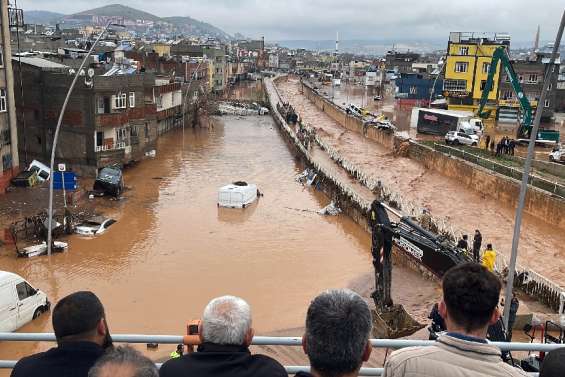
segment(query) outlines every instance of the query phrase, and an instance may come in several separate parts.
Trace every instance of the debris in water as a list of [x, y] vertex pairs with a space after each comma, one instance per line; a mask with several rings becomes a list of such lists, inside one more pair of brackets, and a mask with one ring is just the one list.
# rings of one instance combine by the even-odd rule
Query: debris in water
[[327, 206], [318, 211], [319, 214], [324, 215], [335, 216], [341, 213], [342, 212], [340, 208], [333, 202], [335, 201], [331, 201]]

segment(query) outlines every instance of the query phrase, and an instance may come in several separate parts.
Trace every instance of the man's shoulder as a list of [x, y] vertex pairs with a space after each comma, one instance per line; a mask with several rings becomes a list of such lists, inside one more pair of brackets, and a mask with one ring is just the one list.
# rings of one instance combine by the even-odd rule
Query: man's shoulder
[[46, 361], [48, 350], [47, 352], [43, 352], [24, 357], [19, 360], [14, 367], [11, 376], [28, 376], [41, 375], [42, 372], [40, 368]]
[[274, 359], [269, 356], [262, 354], [253, 354], [251, 357], [254, 363], [260, 364], [260, 365], [270, 369], [274, 372], [278, 372], [282, 373], [286, 376], [287, 374], [285, 369], [278, 361]]
[[408, 347], [397, 350], [391, 353], [386, 362], [397, 363], [402, 363], [407, 361], [413, 358], [421, 357], [442, 351], [436, 346], [434, 344], [433, 346], [419, 347]]

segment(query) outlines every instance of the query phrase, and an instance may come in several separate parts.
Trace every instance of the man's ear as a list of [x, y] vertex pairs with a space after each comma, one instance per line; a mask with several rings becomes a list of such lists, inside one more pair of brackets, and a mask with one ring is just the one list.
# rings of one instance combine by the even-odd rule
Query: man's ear
[[304, 354], [308, 355], [308, 350], [306, 338], [306, 334], [305, 333], [302, 337], [302, 348], [304, 352]]
[[205, 342], [204, 341], [203, 334], [203, 323], [201, 320], [198, 325], [198, 335], [201, 343]]
[[370, 341], [368, 340], [365, 347], [364, 352], [363, 350], [362, 361], [364, 362], [368, 361], [372, 351], [372, 346]]
[[439, 304], [438, 306], [438, 310], [441, 317], [445, 320], [447, 317], [447, 310], [446, 305], [443, 299], [442, 299]]
[[498, 306], [493, 310], [493, 312], [489, 321], [489, 325], [493, 325], [494, 324], [499, 320], [501, 316]]
[[104, 336], [107, 334], [108, 330], [106, 326], [104, 318], [101, 318], [98, 323], [97, 326], [97, 335]]
[[246, 334], [244, 340], [244, 346], [248, 347], [249, 346], [251, 345], [254, 335], [254, 329], [252, 328], [250, 328]]

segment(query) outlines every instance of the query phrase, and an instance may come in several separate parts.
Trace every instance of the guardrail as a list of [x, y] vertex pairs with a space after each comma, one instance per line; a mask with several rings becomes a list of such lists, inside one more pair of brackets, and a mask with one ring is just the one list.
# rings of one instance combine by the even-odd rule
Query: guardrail
[[[132, 334], [115, 334], [111, 336], [115, 343], [133, 343], [183, 344], [184, 336], [174, 335], [154, 335]], [[549, 352], [558, 348], [565, 347], [565, 344], [512, 343], [498, 342], [492, 342], [492, 344], [504, 351], [538, 351]], [[372, 348], [387, 348], [396, 349], [415, 346], [430, 346], [435, 344], [435, 341], [421, 340], [387, 339], [371, 339], [370, 341]], [[0, 341], [32, 341], [53, 342], [57, 341], [53, 333], [0, 333]], [[302, 342], [302, 337], [279, 337], [255, 336], [252, 341], [252, 345], [261, 346], [301, 346]], [[359, 375], [364, 376], [379, 376], [383, 373], [383, 368], [361, 368]], [[294, 374], [300, 371], [309, 371], [309, 366], [284, 366], [288, 374]], [[0, 360], [0, 369], [13, 368], [16, 362], [13, 360]]]
[[[523, 170], [518, 169], [501, 164], [489, 159], [484, 158], [475, 154], [467, 152], [464, 150], [437, 143], [434, 143], [434, 149], [437, 151], [466, 160], [487, 169], [519, 181], [522, 179]], [[528, 184], [532, 186], [565, 199], [565, 185], [545, 179], [533, 174], [530, 174]]]

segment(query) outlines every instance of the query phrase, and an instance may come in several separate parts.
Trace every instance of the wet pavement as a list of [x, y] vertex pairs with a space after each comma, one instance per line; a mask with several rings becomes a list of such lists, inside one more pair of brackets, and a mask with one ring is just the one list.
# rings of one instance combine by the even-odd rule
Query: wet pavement
[[[280, 83], [278, 87], [281, 94], [299, 113], [304, 122], [316, 128], [319, 136], [349, 161], [362, 168], [369, 175], [380, 180], [386, 185], [393, 188], [407, 199], [430, 210], [435, 217], [446, 218], [454, 228], [470, 235], [478, 228], [483, 234], [483, 243], [493, 243], [495, 249], [508, 257], [510, 252], [514, 222], [514, 208], [503, 205], [489, 197], [481, 195], [459, 184], [456, 180], [445, 177], [438, 173], [427, 170], [419, 163], [408, 158], [396, 157], [389, 151], [379, 145], [343, 128], [300, 94], [298, 79], [290, 79]], [[565, 285], [565, 233], [560, 229], [533, 216], [525, 215], [523, 220], [520, 247], [519, 263], [528, 267], [561, 285]]]
[[[17, 259], [13, 250], [0, 248], [0, 269], [18, 273], [47, 294], [52, 302], [76, 290], [92, 290], [99, 296], [106, 307], [110, 329], [115, 333], [182, 334], [188, 319], [199, 318], [205, 305], [211, 298], [226, 294], [240, 295], [252, 305], [256, 334], [301, 335], [307, 306], [313, 297], [327, 288], [352, 287], [367, 297], [372, 289], [372, 267], [368, 234], [346, 216], [324, 217], [312, 212], [326, 205], [330, 200], [319, 192], [302, 186], [293, 179], [304, 167], [297, 163], [279, 134], [271, 117], [224, 117], [215, 121], [213, 128], [182, 131], [173, 131], [159, 138], [156, 158], [143, 161], [125, 172], [126, 185], [130, 187], [122, 201], [109, 202], [102, 198], [94, 199], [97, 206], [106, 215], [119, 221], [97, 238], [68, 237], [70, 251], [50, 257]], [[403, 267], [394, 268], [394, 293], [417, 318], [423, 320], [439, 292], [436, 284]], [[236, 179], [256, 183], [265, 196], [245, 210], [216, 208], [217, 188]], [[49, 343], [2, 343], [0, 349], [1, 359], [16, 359], [30, 353], [51, 347]], [[50, 315], [44, 315], [18, 331], [25, 332], [51, 332]], [[305, 360], [298, 348], [273, 352], [282, 361]], [[175, 346], [162, 346], [156, 351], [147, 351], [155, 360], [166, 356]], [[0, 371], [0, 377], [9, 375], [8, 371]]]

